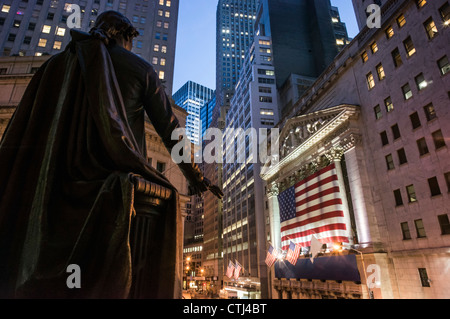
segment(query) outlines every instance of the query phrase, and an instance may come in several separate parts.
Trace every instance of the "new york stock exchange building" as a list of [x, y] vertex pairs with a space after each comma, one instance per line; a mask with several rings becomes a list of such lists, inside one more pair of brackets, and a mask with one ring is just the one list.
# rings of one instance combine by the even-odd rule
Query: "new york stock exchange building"
[[[265, 183], [266, 217], [268, 221], [268, 252], [278, 251], [276, 260], [270, 268], [272, 299], [316, 299], [325, 298], [376, 299], [444, 299], [450, 298], [450, 202], [449, 198], [450, 184], [450, 74], [449, 58], [450, 46], [449, 1], [383, 1], [381, 29], [364, 27], [354, 40], [342, 50], [329, 67], [290, 110], [286, 111], [278, 125], [280, 158], [275, 164], [267, 164], [260, 174]], [[313, 254], [312, 241], [317, 239], [321, 245]], [[293, 247], [300, 248], [299, 256], [291, 259]], [[367, 16], [361, 7], [359, 21]]]

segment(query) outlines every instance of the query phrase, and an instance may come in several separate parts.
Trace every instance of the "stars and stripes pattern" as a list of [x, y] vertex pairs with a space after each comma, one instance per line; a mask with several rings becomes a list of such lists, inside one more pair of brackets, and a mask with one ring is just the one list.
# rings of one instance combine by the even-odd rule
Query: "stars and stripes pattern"
[[286, 260], [292, 264], [293, 265], [295, 265], [300, 254], [301, 248], [302, 247], [298, 244], [296, 244], [291, 241], [289, 247], [288, 251], [286, 255]]
[[269, 245], [268, 251], [266, 257], [265, 262], [269, 268], [274, 264], [278, 255], [278, 251], [271, 245]]
[[236, 260], [234, 274], [234, 278], [237, 280], [240, 276], [241, 271], [242, 267], [240, 263]]
[[310, 246], [311, 237], [314, 233], [322, 243], [345, 242], [349, 242], [343, 204], [340, 193], [336, 168], [334, 163], [333, 163], [301, 181], [279, 194], [278, 198], [280, 210], [281, 234], [281, 250], [288, 250], [291, 241], [304, 247]]
[[230, 260], [227, 268], [226, 276], [231, 279], [233, 277], [233, 273], [235, 269], [235, 266], [234, 265]]

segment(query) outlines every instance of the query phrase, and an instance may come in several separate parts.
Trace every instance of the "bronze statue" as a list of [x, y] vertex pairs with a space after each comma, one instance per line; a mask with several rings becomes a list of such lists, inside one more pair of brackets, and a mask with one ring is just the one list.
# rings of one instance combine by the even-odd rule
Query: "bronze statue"
[[[144, 117], [146, 113], [169, 151], [178, 141], [171, 140], [171, 134], [179, 125], [160, 81], [151, 65], [131, 52], [132, 39], [137, 36], [136, 30], [127, 18], [118, 12], [108, 11], [99, 15], [96, 24], [89, 34], [71, 29], [72, 40], [65, 51], [50, 58], [33, 77], [7, 128], [0, 145], [0, 298], [129, 298], [133, 268], [131, 263], [130, 230], [134, 216], [136, 178], [171, 191], [156, 228], [159, 237], [155, 244], [158, 254], [153, 257], [155, 287], [151, 298], [173, 298], [176, 287], [176, 262], [174, 238], [177, 222], [178, 192], [163, 175], [150, 166], [147, 161], [144, 131]], [[210, 190], [220, 198], [224, 194], [203, 177], [195, 162], [178, 164], [188, 181], [193, 194]], [[82, 287], [78, 289], [67, 289], [67, 265], [78, 264], [82, 273]]]

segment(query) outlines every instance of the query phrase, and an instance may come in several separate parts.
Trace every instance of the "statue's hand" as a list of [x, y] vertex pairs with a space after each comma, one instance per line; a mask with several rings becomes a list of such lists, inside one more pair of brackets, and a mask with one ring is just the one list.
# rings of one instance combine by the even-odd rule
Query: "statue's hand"
[[189, 186], [189, 195], [199, 195], [204, 192], [208, 190], [212, 192], [217, 198], [222, 199], [222, 198], [224, 194], [223, 193], [218, 186], [214, 185], [211, 185], [211, 183], [208, 179], [204, 177], [202, 182], [198, 184]]

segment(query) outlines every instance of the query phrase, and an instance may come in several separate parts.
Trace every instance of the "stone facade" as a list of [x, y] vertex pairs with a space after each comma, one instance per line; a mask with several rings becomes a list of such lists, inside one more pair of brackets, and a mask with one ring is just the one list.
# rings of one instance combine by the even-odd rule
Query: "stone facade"
[[[276, 195], [285, 187], [320, 168], [321, 162], [340, 155], [354, 239], [340, 254], [357, 254], [360, 275], [359, 292], [345, 294], [348, 283], [341, 281], [338, 289], [334, 281], [315, 282], [304, 279], [287, 282], [272, 277], [272, 298], [382, 298], [386, 299], [427, 298], [449, 298], [449, 257], [450, 237], [448, 221], [449, 214], [450, 156], [448, 145], [450, 134], [449, 102], [450, 75], [448, 63], [450, 30], [445, 10], [448, 1], [424, 1], [421, 7], [411, 0], [382, 1], [382, 23], [380, 29], [370, 29], [361, 24], [361, 31], [296, 103], [291, 112], [280, 121], [280, 162], [262, 173], [267, 187], [268, 213], [271, 218], [271, 242], [276, 245], [279, 240], [279, 209]], [[303, 122], [312, 126], [318, 123], [317, 130], [300, 137], [289, 124]], [[353, 109], [353, 115], [341, 120], [332, 110]], [[336, 253], [330, 249], [324, 255]], [[399, 62], [396, 49], [401, 57]]]

